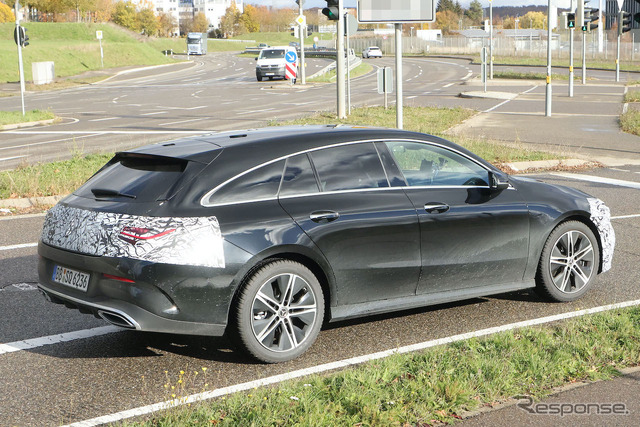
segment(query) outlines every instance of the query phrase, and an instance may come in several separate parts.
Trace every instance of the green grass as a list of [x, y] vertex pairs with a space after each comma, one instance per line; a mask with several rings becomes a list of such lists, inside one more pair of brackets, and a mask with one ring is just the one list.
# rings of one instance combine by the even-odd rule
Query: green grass
[[[558, 155], [544, 152], [531, 150], [522, 145], [506, 145], [480, 139], [453, 137], [446, 135], [445, 131], [474, 115], [475, 111], [461, 108], [404, 107], [403, 125], [404, 129], [441, 136], [451, 140], [468, 149], [492, 163], [499, 164], [508, 162], [538, 160], [558, 159]], [[275, 124], [282, 125], [305, 124], [345, 124], [394, 128], [396, 124], [396, 113], [394, 107], [387, 110], [381, 107], [352, 108], [352, 113], [347, 119], [338, 120], [334, 113], [323, 112], [304, 118]]]
[[640, 136], [640, 111], [630, 109], [630, 110], [620, 116], [620, 124], [623, 131], [632, 134]]
[[20, 197], [48, 196], [69, 194], [81, 185], [111, 158], [114, 154], [94, 154], [86, 156], [77, 155], [70, 160], [24, 166], [18, 168], [14, 170], [0, 172], [0, 199]]
[[[355, 78], [369, 73], [374, 68], [370, 64], [363, 62], [352, 70], [351, 70], [350, 74], [351, 78]], [[324, 83], [335, 82], [336, 78], [336, 73], [335, 68], [334, 70], [319, 76], [312, 79], [308, 79], [307, 81], [317, 83]]]
[[632, 102], [630, 103], [640, 102], [640, 90], [630, 90], [625, 94], [624, 98], [624, 102]]
[[[498, 71], [494, 73], [494, 78], [511, 79], [543, 80], [547, 79], [546, 78], [546, 73], [519, 72], [511, 71]], [[568, 80], [570, 75], [566, 74], [552, 74], [551, 77], [552, 80]], [[579, 79], [582, 77], [574, 75], [574, 81]]]
[[[508, 399], [513, 396], [524, 395], [540, 398], [550, 393], [554, 387], [577, 381], [607, 379], [617, 376], [619, 368], [640, 365], [640, 308], [635, 307], [580, 318], [551, 326], [527, 328], [501, 333], [484, 338], [475, 338], [415, 353], [391, 356], [336, 373], [312, 376], [250, 391], [231, 395], [189, 407], [175, 408], [156, 415], [150, 420], [124, 425], [147, 426], [217, 425], [222, 426], [276, 426], [299, 425], [328, 426], [377, 426], [432, 425], [437, 421], [451, 423], [463, 412]], [[206, 388], [202, 374], [193, 384], [196, 392]], [[175, 398], [185, 397], [189, 390], [183, 387]], [[173, 382], [169, 377], [166, 388]]]
[[[75, 75], [88, 71], [101, 69], [99, 41], [95, 38], [96, 30], [103, 30], [104, 68], [109, 68], [136, 65], [156, 65], [176, 62], [170, 57], [166, 57], [151, 44], [141, 42], [131, 36], [126, 32], [105, 24], [63, 23], [42, 23], [30, 22], [24, 24], [30, 39], [30, 44], [22, 50], [25, 76], [25, 80], [32, 80], [32, 62], [54, 61], [55, 77], [63, 77]], [[2, 23], [0, 27], [0, 63], [5, 64], [0, 70], [0, 83], [19, 81], [17, 49], [13, 39], [14, 23]]]
[[53, 119], [56, 117], [51, 111], [32, 110], [26, 111], [24, 116], [21, 111], [0, 111], [0, 128], [4, 125], [20, 123], [32, 122], [36, 121]]

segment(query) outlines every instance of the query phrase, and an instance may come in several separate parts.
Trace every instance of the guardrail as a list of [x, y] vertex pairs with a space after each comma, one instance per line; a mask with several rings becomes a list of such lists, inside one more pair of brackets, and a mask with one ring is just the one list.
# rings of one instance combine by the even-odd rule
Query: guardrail
[[[323, 58], [336, 57], [336, 49], [321, 49], [305, 48], [305, 57], [318, 57]], [[252, 54], [258, 55], [262, 49], [257, 47], [246, 47], [243, 53]], [[299, 49], [297, 51], [299, 54]]]

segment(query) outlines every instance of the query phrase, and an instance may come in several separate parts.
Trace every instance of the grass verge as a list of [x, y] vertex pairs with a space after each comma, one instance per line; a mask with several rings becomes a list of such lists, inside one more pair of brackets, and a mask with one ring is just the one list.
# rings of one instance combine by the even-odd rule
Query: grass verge
[[[351, 70], [350, 74], [351, 78], [355, 78], [364, 75], [368, 73], [373, 69], [372, 65], [363, 62], [352, 70]], [[308, 79], [309, 82], [318, 83], [325, 83], [334, 82], [336, 78], [336, 73], [335, 68], [334, 70], [319, 76], [312, 79]]]
[[625, 94], [624, 98], [624, 102], [631, 102], [633, 103], [640, 102], [640, 90], [630, 90]]
[[620, 124], [623, 131], [632, 134], [640, 136], [640, 111], [633, 109], [629, 109], [628, 111], [620, 116]]
[[[86, 157], [78, 155], [70, 160], [32, 165], [26, 165], [11, 171], [0, 172], [0, 199], [69, 194], [83, 183], [105, 163], [111, 158], [112, 154], [87, 155]], [[404, 129], [444, 136], [446, 130], [472, 116], [475, 112], [467, 109], [459, 108], [404, 107]], [[478, 139], [447, 137], [491, 162], [498, 164], [515, 161], [554, 159], [559, 156], [548, 153], [530, 150], [524, 147], [511, 146]], [[284, 123], [270, 123], [274, 125], [345, 123], [366, 126], [395, 127], [395, 109], [386, 110], [382, 107], [365, 107], [353, 109], [351, 115], [348, 119], [340, 121], [331, 113], [319, 113], [312, 116]]]
[[44, 111], [40, 110], [29, 110], [31, 111], [26, 111], [24, 116], [21, 111], [0, 111], [0, 127], [10, 124], [14, 124], [30, 122], [44, 120], [54, 119], [55, 117], [54, 113], [48, 110]]
[[640, 308], [636, 307], [587, 316], [550, 326], [526, 328], [458, 342], [417, 353], [396, 355], [336, 373], [312, 376], [221, 398], [190, 407], [175, 408], [146, 421], [124, 424], [128, 426], [234, 425], [259, 426], [308, 425], [320, 426], [431, 425], [436, 422], [452, 423], [463, 412], [494, 404], [519, 395], [531, 396], [537, 399], [546, 396], [556, 387], [573, 382], [609, 379], [619, 374], [618, 368], [640, 365]]
[[[523, 146], [511, 146], [477, 138], [464, 138], [445, 135], [445, 131], [474, 115], [475, 111], [462, 108], [408, 107], [404, 107], [404, 114], [403, 119], [404, 129], [441, 136], [453, 141], [493, 163], [498, 164], [509, 162], [556, 159], [560, 156], [554, 154], [540, 151], [531, 150]], [[382, 107], [365, 107], [352, 109], [352, 114], [346, 119], [339, 121], [333, 113], [323, 112], [307, 117], [291, 121], [276, 124], [280, 125], [313, 124], [322, 124], [333, 123], [394, 128], [396, 124], [396, 112], [394, 108], [386, 110]]]
[[[540, 80], [546, 80], [546, 73], [517, 72], [511, 71], [499, 71], [494, 73], [494, 78], [513, 79]], [[552, 74], [551, 76], [552, 80], [569, 80], [568, 74]], [[574, 75], [574, 80], [578, 80], [582, 77]]]
[[[494, 59], [494, 65], [521, 65], [544, 66], [548, 65], [546, 57], [543, 58], [519, 56], [496, 56]], [[596, 68], [610, 70], [616, 70], [615, 60], [607, 61], [600, 61], [586, 60], [586, 67], [590, 69]], [[626, 63], [621, 63], [620, 66], [621, 71], [640, 71], [640, 65]], [[569, 66], [569, 59], [559, 59], [553, 58], [553, 66]], [[481, 62], [480, 56], [475, 54], [473, 61], [477, 63]], [[580, 59], [574, 59], [574, 66], [580, 62]]]
[[69, 160], [25, 166], [20, 167], [14, 170], [0, 172], [0, 199], [43, 196], [60, 195], [71, 193], [83, 183], [111, 158], [114, 154], [94, 154], [85, 156], [78, 155]]

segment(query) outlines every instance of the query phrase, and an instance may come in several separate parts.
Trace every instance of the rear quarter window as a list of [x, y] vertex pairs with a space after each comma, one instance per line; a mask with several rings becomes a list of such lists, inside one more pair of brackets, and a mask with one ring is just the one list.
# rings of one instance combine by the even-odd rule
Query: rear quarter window
[[276, 198], [282, 177], [285, 161], [281, 160], [276, 162], [268, 164], [246, 173], [230, 181], [216, 189], [208, 196], [204, 197], [203, 204], [207, 206], [225, 204], [240, 203], [267, 199]]

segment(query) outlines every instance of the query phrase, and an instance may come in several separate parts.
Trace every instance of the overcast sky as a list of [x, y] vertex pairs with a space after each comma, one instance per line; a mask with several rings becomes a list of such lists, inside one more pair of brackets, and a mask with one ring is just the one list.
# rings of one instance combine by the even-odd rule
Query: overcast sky
[[[549, 2], [543, 0], [493, 0], [493, 6], [514, 6], [537, 5], [545, 5]], [[276, 7], [298, 7], [294, 0], [244, 0], [245, 4], [251, 4], [268, 5]], [[326, 6], [326, 0], [304, 0], [304, 8], [317, 7]], [[552, 0], [552, 3], [557, 5], [560, 7], [568, 7], [570, 0]], [[356, 0], [344, 0], [344, 5], [348, 7], [355, 7], [357, 2]], [[460, 0], [461, 5], [467, 8], [471, 0]], [[489, 6], [489, 0], [480, 0], [481, 4], [485, 7]], [[595, 4], [599, 0], [595, 0]]]

